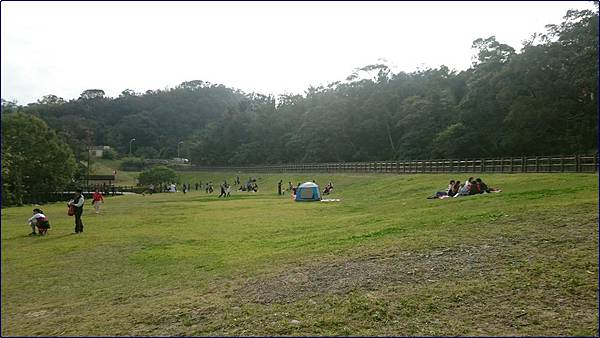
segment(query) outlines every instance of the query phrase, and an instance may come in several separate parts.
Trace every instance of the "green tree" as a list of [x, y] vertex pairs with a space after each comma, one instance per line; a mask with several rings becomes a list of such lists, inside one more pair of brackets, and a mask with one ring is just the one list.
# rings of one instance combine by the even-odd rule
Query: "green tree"
[[[72, 151], [67, 144], [58, 137], [55, 132], [48, 127], [45, 122], [36, 117], [22, 113], [2, 115], [2, 139], [3, 203], [20, 205], [29, 202], [45, 202], [48, 193], [63, 189], [72, 180], [76, 165]], [[4, 197], [7, 191], [9, 196]]]
[[146, 170], [139, 174], [138, 181], [139, 185], [146, 186], [152, 184], [157, 185], [172, 182], [177, 182], [178, 178], [176, 172], [168, 167], [162, 166], [157, 166]]

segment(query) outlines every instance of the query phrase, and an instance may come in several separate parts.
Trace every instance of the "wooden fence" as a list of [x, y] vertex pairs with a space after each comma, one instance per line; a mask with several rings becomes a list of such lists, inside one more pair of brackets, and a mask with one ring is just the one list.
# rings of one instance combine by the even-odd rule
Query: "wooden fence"
[[417, 160], [393, 161], [320, 163], [270, 165], [250, 166], [193, 166], [190, 170], [223, 171], [261, 172], [267, 173], [290, 172], [329, 172], [334, 173], [338, 172], [353, 173], [389, 173], [404, 174], [427, 173], [475, 173], [479, 172], [492, 173], [538, 173], [565, 172], [598, 173], [598, 153], [591, 155], [569, 155], [522, 157], [512, 157], [489, 159], [461, 159]]

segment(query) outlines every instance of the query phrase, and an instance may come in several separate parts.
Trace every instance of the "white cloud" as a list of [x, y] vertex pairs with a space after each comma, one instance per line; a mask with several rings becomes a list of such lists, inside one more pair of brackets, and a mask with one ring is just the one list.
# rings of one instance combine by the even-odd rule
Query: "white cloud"
[[1, 21], [2, 97], [28, 103], [50, 92], [68, 99], [77, 97], [84, 89], [101, 88], [113, 97], [126, 88], [142, 91], [176, 85], [184, 81], [198, 79], [218, 83], [248, 91], [277, 94], [285, 92], [301, 93], [310, 86], [344, 79], [354, 68], [373, 63], [382, 57], [397, 66], [396, 70], [413, 71], [420, 65], [434, 67], [444, 64], [456, 69], [467, 69], [471, 60], [471, 42], [476, 38], [496, 35], [498, 40], [519, 49], [520, 42], [536, 32], [544, 31], [544, 25], [559, 22], [569, 8], [592, 8], [588, 2], [259, 2], [2, 2], [1, 7]]

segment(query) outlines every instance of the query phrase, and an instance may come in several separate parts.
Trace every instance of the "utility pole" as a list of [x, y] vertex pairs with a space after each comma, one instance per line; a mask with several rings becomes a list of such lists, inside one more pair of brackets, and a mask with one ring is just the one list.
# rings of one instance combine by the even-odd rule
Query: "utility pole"
[[180, 141], [177, 146], [177, 156], [179, 160], [180, 157], [180, 145], [184, 143], [183, 141]]
[[92, 142], [91, 131], [87, 130], [86, 134], [87, 148], [86, 146], [87, 152], [87, 166], [86, 185], [86, 190], [89, 191], [89, 186], [90, 166], [90, 154], [92, 146], [91, 147]]

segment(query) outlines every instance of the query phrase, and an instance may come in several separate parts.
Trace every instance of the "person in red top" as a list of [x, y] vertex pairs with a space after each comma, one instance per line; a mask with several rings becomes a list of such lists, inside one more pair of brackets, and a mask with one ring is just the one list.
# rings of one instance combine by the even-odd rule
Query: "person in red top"
[[100, 213], [100, 207], [103, 202], [103, 197], [101, 193], [96, 189], [92, 196], [93, 201], [92, 203], [96, 214]]

